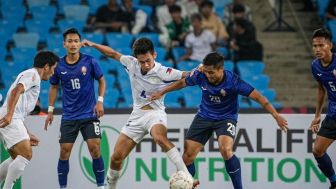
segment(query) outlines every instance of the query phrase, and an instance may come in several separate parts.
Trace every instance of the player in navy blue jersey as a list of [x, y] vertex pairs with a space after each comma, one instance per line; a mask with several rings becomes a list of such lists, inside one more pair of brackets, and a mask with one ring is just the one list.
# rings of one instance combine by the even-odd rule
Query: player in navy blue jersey
[[[63, 106], [63, 112], [60, 129], [60, 155], [58, 165], [58, 177], [60, 188], [67, 188], [67, 175], [69, 171], [69, 159], [73, 145], [80, 131], [87, 145], [93, 160], [92, 164], [98, 188], [104, 188], [104, 165], [100, 150], [100, 139], [101, 137], [99, 117], [103, 116], [104, 112], [103, 103], [103, 98], [105, 91], [105, 82], [102, 71], [97, 62], [93, 57], [86, 54], [80, 53], [81, 43], [81, 37], [79, 33], [76, 29], [72, 28], [63, 33], [64, 43], [67, 52], [66, 56], [62, 57], [56, 69], [54, 74], [50, 79], [51, 86], [49, 94], [49, 101], [48, 116], [45, 123], [45, 130], [53, 122], [53, 113], [54, 105], [59, 86], [61, 85]], [[99, 97], [97, 102], [95, 97], [94, 84], [95, 79], [99, 82], [98, 93]]]
[[[309, 128], [315, 133], [317, 133], [313, 149], [313, 154], [318, 164], [318, 166], [325, 176], [329, 179], [331, 184], [330, 189], [336, 189], [336, 175], [332, 165], [332, 162], [329, 156], [326, 152], [329, 146], [333, 143], [336, 138], [336, 55], [331, 52], [333, 46], [331, 40], [332, 37], [330, 32], [326, 29], [319, 29], [314, 31], [312, 40], [313, 46], [313, 51], [316, 57], [313, 61], [311, 66], [312, 68], [312, 73], [318, 84], [318, 91], [317, 104], [314, 118]], [[329, 101], [327, 114], [320, 127], [321, 119], [321, 114], [324, 101], [326, 93]]]
[[233, 185], [235, 189], [242, 189], [241, 172], [239, 159], [233, 153], [233, 147], [239, 108], [238, 101], [238, 95], [247, 96], [261, 104], [273, 117], [276, 121], [278, 125], [283, 131], [287, 132], [287, 120], [280, 116], [277, 112], [264, 96], [263, 96], [255, 89], [232, 72], [224, 70], [224, 57], [215, 52], [209, 54], [204, 58], [202, 72], [196, 70], [188, 77], [175, 82], [167, 87], [151, 96], [152, 101], [159, 98], [166, 93], [175, 90], [188, 86], [198, 85], [202, 91], [202, 98], [197, 115], [195, 117], [187, 133], [184, 148], [183, 159], [190, 173], [195, 176], [195, 166], [193, 162], [197, 155], [206, 143], [215, 130], [218, 139], [219, 149], [221, 154], [225, 161], [226, 169], [231, 178]]

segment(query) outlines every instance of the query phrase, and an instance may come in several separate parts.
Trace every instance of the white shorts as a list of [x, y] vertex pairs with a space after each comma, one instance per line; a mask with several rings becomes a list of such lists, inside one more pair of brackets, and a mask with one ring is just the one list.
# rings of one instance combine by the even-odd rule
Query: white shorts
[[131, 114], [125, 126], [122, 128], [121, 133], [122, 133], [129, 137], [134, 141], [138, 143], [150, 132], [153, 126], [157, 124], [161, 124], [165, 126], [167, 126], [167, 115], [164, 111], [160, 110], [143, 110], [139, 109], [141, 110], [134, 110]]
[[24, 140], [29, 140], [30, 138], [27, 131], [26, 127], [24, 125], [23, 121], [19, 119], [13, 119], [11, 123], [5, 127], [4, 128], [0, 128], [0, 134], [4, 144], [5, 148], [9, 149], [15, 145], [16, 144]]

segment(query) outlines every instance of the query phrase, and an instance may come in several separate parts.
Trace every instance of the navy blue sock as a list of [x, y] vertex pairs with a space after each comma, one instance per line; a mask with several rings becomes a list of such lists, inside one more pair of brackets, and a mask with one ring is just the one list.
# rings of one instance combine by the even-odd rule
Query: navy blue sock
[[66, 188], [67, 184], [67, 176], [69, 172], [69, 160], [59, 160], [58, 163], [58, 179], [60, 187], [61, 188]]
[[104, 171], [105, 173], [104, 167], [104, 163], [102, 157], [100, 156], [99, 158], [95, 159], [93, 159], [92, 165], [93, 169], [96, 179], [97, 186], [104, 186], [104, 180], [105, 176]]
[[187, 168], [190, 174], [194, 177], [196, 172], [195, 166], [193, 161], [193, 163], [189, 165], [187, 165]]
[[239, 159], [234, 155], [228, 160], [225, 160], [225, 163], [226, 169], [232, 181], [232, 183], [234, 187], [234, 189], [242, 189], [241, 172], [241, 168]]
[[334, 170], [332, 166], [332, 162], [328, 154], [326, 153], [321, 157], [315, 157], [316, 160], [318, 164], [318, 166], [324, 175], [329, 179], [331, 183], [335, 183], [336, 181], [336, 175]]

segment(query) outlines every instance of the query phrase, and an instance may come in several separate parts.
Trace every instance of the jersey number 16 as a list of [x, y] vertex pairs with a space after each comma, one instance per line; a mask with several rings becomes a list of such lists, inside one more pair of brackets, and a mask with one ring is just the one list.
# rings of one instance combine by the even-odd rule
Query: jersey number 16
[[80, 89], [80, 82], [78, 78], [74, 78], [76, 79], [71, 79], [72, 88], [75, 89]]

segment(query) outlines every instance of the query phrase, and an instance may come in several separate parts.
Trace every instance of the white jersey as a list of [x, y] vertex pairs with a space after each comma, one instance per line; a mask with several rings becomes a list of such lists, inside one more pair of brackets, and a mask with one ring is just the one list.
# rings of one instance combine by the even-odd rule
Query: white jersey
[[39, 96], [41, 79], [36, 69], [32, 68], [27, 70], [20, 73], [17, 77], [15, 81], [11, 86], [7, 94], [6, 100], [5, 100], [3, 105], [0, 109], [0, 117], [2, 118], [7, 112], [7, 102], [8, 98], [11, 94], [11, 92], [19, 83], [23, 85], [25, 90], [25, 91], [20, 97], [15, 107], [14, 116], [13, 114], [13, 119], [20, 119], [22, 120], [34, 109]]
[[184, 72], [175, 69], [162, 66], [160, 63], [156, 62], [154, 67], [144, 75], [141, 72], [140, 64], [136, 58], [131, 56], [121, 56], [120, 61], [126, 68], [128, 72], [132, 89], [133, 105], [134, 110], [142, 107], [149, 104], [152, 108], [157, 109], [164, 110], [165, 108], [163, 101], [164, 97], [160, 99], [152, 101], [149, 100], [150, 95], [154, 92], [159, 91], [168, 85], [172, 82], [178, 80], [182, 78], [182, 73]]

